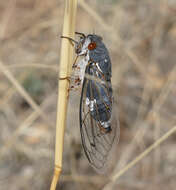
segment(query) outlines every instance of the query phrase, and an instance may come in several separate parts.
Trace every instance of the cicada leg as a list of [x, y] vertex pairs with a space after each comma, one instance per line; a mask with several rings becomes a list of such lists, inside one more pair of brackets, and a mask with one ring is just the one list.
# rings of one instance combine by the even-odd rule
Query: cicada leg
[[81, 77], [80, 79], [79, 76], [77, 76], [73, 78], [71, 82], [70, 89], [71, 90], [75, 90], [75, 91], [80, 89], [80, 87], [82, 83]]
[[60, 77], [59, 80], [68, 80], [69, 84], [71, 80], [71, 78], [70, 77]]

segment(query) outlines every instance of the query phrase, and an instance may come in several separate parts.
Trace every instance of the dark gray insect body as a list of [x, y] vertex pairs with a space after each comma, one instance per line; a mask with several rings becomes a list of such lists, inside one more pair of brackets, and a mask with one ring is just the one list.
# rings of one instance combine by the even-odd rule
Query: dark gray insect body
[[114, 110], [113, 92], [111, 82], [111, 62], [108, 51], [100, 36], [93, 34], [85, 35], [81, 33], [75, 33], [81, 36], [78, 42], [70, 38], [66, 37], [76, 43], [75, 50], [77, 56], [84, 56], [81, 60], [73, 65], [74, 71], [76, 74], [75, 80], [75, 85], [80, 86], [82, 83], [82, 90], [80, 102], [80, 128], [83, 148], [86, 155], [90, 163], [98, 172], [103, 173], [105, 172], [107, 168], [109, 163], [111, 163], [110, 159], [110, 155], [112, 155], [114, 145], [118, 143], [119, 133], [119, 126], [116, 114]]

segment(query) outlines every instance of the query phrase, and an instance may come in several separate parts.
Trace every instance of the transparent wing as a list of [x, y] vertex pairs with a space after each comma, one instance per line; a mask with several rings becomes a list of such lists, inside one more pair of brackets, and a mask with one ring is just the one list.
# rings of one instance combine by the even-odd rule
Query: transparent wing
[[83, 148], [86, 155], [90, 163], [98, 172], [103, 173], [112, 166], [111, 165], [113, 157], [118, 157], [115, 153], [116, 149], [116, 146], [118, 142], [120, 131], [119, 132], [118, 114], [115, 110], [116, 105], [113, 101], [111, 83], [106, 81], [102, 73], [98, 71], [98, 68], [94, 66], [91, 70], [89, 67], [86, 72], [86, 76], [84, 80], [81, 97], [80, 104], [80, 128]]

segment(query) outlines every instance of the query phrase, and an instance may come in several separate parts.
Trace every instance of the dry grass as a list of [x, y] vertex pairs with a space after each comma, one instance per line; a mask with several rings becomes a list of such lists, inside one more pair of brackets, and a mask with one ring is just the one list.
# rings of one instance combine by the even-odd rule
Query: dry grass
[[[54, 159], [54, 146], [56, 111], [57, 93], [58, 67], [60, 47], [60, 37], [62, 29], [64, 10], [64, 1], [34, 0], [27, 2], [23, 0], [10, 1], [0, 1], [0, 80], [0, 122], [1, 126], [0, 141], [0, 189], [26, 190], [31, 189], [49, 189], [52, 176]], [[132, 1], [106, 0], [86, 1], [79, 0], [76, 30], [82, 32], [89, 33], [94, 32], [102, 35], [109, 49], [112, 58], [114, 91], [118, 101], [121, 129], [121, 134], [117, 157], [119, 158], [113, 175], [117, 175], [120, 170], [144, 151], [158, 139], [164, 135], [176, 125], [176, 103], [175, 99], [176, 89], [175, 83], [176, 77], [175, 55], [176, 47], [176, 4], [172, 1], [153, 1], [137, 0]], [[108, 179], [95, 173], [89, 165], [82, 151], [79, 130], [78, 115], [79, 93], [71, 93], [70, 96], [63, 162], [63, 174], [58, 189], [86, 190], [91, 189], [128, 189], [133, 190], [144, 189], [164, 190], [175, 190], [175, 174], [176, 152], [175, 148], [176, 134], [172, 135], [151, 153], [126, 172], [117, 180], [113, 178]]]

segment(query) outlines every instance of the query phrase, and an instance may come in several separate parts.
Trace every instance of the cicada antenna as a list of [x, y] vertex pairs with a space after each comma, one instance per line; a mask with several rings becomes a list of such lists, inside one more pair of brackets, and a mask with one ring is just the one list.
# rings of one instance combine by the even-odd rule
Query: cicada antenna
[[74, 33], [80, 35], [84, 38], [86, 38], [86, 35], [84, 33], [76, 32]]
[[65, 38], [75, 43], [76, 44], [78, 44], [78, 42], [71, 38], [66, 36], [61, 36], [61, 38]]

